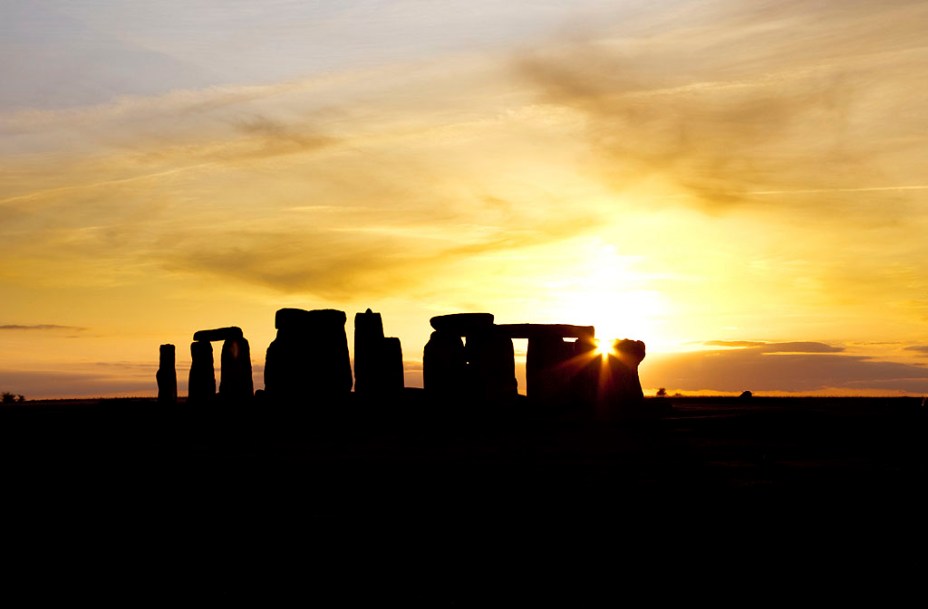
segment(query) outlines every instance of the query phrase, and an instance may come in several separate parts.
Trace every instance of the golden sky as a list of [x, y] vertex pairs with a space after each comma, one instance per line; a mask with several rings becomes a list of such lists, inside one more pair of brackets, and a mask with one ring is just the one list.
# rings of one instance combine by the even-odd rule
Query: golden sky
[[256, 388], [263, 387], [264, 352], [274, 336], [274, 312], [282, 307], [341, 309], [352, 317], [369, 307], [383, 315], [386, 333], [402, 340], [408, 385], [421, 386], [421, 356], [434, 314], [491, 311], [499, 323], [593, 324], [599, 335], [643, 339], [649, 350], [640, 370], [644, 391], [798, 393], [928, 394], [928, 37], [928, 6], [923, 2], [799, 1], [599, 2], [366, 1], [320, 2], [82, 2], [13, 0], [0, 6], [0, 387], [32, 398], [155, 394], [159, 344], [176, 343], [182, 394], [195, 330], [237, 324], [251, 343]]

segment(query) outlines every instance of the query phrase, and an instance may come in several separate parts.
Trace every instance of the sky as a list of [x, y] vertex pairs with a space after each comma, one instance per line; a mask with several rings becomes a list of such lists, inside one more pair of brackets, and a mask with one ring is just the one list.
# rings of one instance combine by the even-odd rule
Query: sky
[[[176, 344], [179, 391], [185, 395], [191, 337], [196, 330], [239, 325], [251, 345], [256, 389], [263, 387], [264, 353], [275, 335], [274, 314], [281, 307], [345, 310], [350, 345], [354, 314], [369, 308], [382, 314], [386, 334], [401, 339], [407, 386], [422, 386], [421, 358], [433, 315], [490, 311], [497, 322], [595, 325], [597, 336], [643, 340], [648, 351], [639, 371], [644, 392], [780, 395], [928, 395], [928, 4], [920, 1], [666, 1], [260, 0], [5, 0], [0, 7], [0, 390], [38, 398], [155, 396], [159, 344]], [[517, 340], [517, 363], [524, 363], [525, 344]]]

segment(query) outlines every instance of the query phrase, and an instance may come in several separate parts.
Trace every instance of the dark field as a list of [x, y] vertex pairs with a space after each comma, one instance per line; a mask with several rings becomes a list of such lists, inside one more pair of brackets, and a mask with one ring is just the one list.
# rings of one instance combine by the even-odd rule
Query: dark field
[[[427, 405], [420, 392], [410, 391], [401, 403], [391, 405], [350, 402], [327, 410], [272, 407], [268, 404], [201, 409], [160, 406], [153, 400], [49, 401], [9, 406], [0, 411], [0, 443], [8, 524], [59, 540], [76, 535], [83, 544], [116, 544], [130, 561], [154, 548], [172, 553], [171, 564], [195, 572], [197, 566], [277, 566], [285, 546], [298, 554], [366, 564], [375, 555], [383, 568], [400, 567], [461, 573], [458, 561], [476, 551], [481, 558], [472, 567], [542, 557], [564, 567], [591, 556], [593, 546], [638, 568], [680, 570], [675, 579], [697, 568], [750, 571], [753, 578], [777, 565], [803, 565], [798, 578], [840, 564], [873, 574], [888, 566], [908, 585], [922, 580], [928, 464], [928, 413], [919, 398], [693, 398], [645, 399], [651, 415], [632, 420], [596, 421], [582, 416], [517, 409], [504, 413]], [[461, 606], [467, 595], [460, 591], [438, 606]]]

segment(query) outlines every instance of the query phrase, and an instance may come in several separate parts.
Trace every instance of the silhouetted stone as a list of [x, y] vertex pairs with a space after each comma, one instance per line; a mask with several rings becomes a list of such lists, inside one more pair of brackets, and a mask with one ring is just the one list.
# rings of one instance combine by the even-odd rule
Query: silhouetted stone
[[579, 338], [572, 343], [573, 351], [573, 356], [570, 362], [574, 371], [571, 383], [571, 390], [575, 404], [581, 408], [589, 410], [594, 406], [602, 394], [601, 381], [606, 362], [599, 352], [597, 340], [589, 335]]
[[618, 358], [629, 371], [627, 387], [628, 391], [626, 395], [630, 397], [642, 398], [643, 394], [640, 383], [638, 372], [639, 365], [646, 355], [646, 347], [644, 342], [639, 340], [623, 339], [613, 342], [613, 352], [617, 354]]
[[383, 391], [387, 393], [401, 392], [405, 386], [405, 376], [401, 343], [400, 339], [396, 337], [385, 337], [381, 348], [382, 350], [380, 359], [382, 372], [378, 376], [380, 380]]
[[433, 317], [430, 320], [430, 324], [436, 331], [445, 332], [459, 336], [468, 336], [473, 333], [487, 330], [493, 326], [494, 318], [493, 314], [487, 313], [459, 313]]
[[174, 344], [162, 344], [159, 349], [159, 368], [156, 374], [156, 378], [158, 386], [158, 402], [164, 404], [176, 404], [177, 400], [177, 386], [175, 348]]
[[467, 368], [464, 343], [457, 333], [434, 331], [424, 348], [423, 355], [423, 380], [424, 390], [432, 397], [442, 399], [461, 399]]
[[312, 310], [287, 308], [278, 310], [275, 316], [275, 325], [278, 331], [275, 339], [268, 347], [265, 366], [265, 390], [269, 398], [279, 401], [329, 401], [343, 399], [350, 393], [352, 385], [352, 371], [345, 328], [346, 316], [344, 312], [330, 309]]
[[598, 384], [599, 390], [597, 406], [597, 415], [601, 418], [613, 418], [635, 413], [644, 397], [639, 378], [638, 368], [645, 355], [645, 345], [642, 341], [624, 339], [614, 341], [611, 352], [605, 357]]
[[219, 391], [220, 397], [227, 401], [242, 401], [251, 399], [254, 394], [250, 348], [248, 341], [243, 337], [232, 337], [224, 341], [221, 353], [221, 373]]
[[512, 341], [506, 334], [492, 326], [486, 330], [475, 332], [467, 336], [464, 349], [464, 353], [467, 364], [466, 389], [473, 397], [484, 403], [497, 403], [514, 399], [517, 395], [517, 381], [515, 377], [514, 358], [514, 350]]
[[382, 319], [380, 314], [367, 309], [364, 313], [359, 313], [355, 315], [354, 354], [355, 392], [365, 396], [383, 395], [400, 391], [404, 386], [404, 377], [401, 346], [398, 338], [384, 338]]
[[191, 344], [191, 355], [192, 359], [188, 383], [188, 403], [204, 403], [213, 399], [216, 393], [216, 386], [212, 343], [206, 341], [196, 341]]
[[575, 380], [582, 368], [576, 359], [576, 344], [566, 341], [556, 333], [549, 335], [538, 331], [529, 339], [526, 360], [526, 396], [534, 402], [549, 405], [563, 405], [574, 399]]
[[[526, 356], [526, 396], [535, 402], [548, 405], [563, 405], [586, 403], [592, 399], [597, 370], [590, 368], [595, 363], [595, 330], [593, 326], [581, 326], [561, 324], [507, 324], [498, 326], [502, 332], [513, 338], [528, 338], [528, 348]], [[570, 342], [566, 338], [576, 338]]]
[[379, 354], [384, 338], [382, 319], [381, 315], [368, 308], [364, 313], [356, 313], [354, 323], [354, 367], [355, 381], [354, 386], [356, 393], [362, 394], [376, 390], [376, 378], [379, 361]]
[[233, 339], [239, 339], [243, 337], [242, 329], [238, 327], [233, 326], [222, 328], [200, 330], [194, 333], [193, 338], [194, 341], [205, 341], [209, 342], [216, 341], [223, 341]]

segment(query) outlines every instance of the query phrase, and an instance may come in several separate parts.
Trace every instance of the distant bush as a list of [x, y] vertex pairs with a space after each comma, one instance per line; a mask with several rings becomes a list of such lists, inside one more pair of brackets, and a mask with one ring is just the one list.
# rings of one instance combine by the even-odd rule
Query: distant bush
[[656, 397], [666, 397], [667, 395], [667, 389], [662, 387], [658, 389], [656, 393]]
[[2, 403], [7, 404], [16, 402], [16, 395], [10, 392], [2, 392]]

